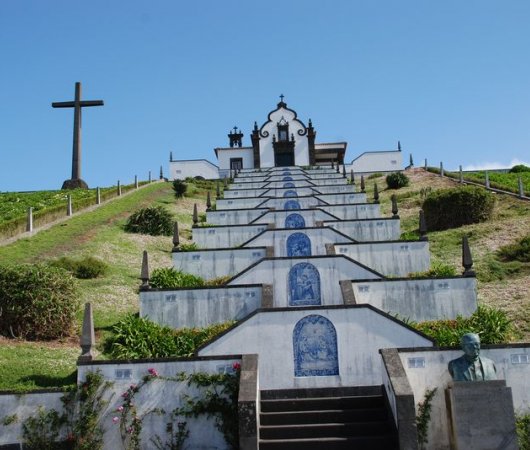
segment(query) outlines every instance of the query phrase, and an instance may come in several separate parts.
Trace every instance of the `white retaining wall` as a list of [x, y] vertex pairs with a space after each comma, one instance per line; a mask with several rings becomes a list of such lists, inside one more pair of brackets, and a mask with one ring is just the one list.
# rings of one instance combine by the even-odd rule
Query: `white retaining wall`
[[319, 209], [325, 211], [342, 220], [354, 220], [374, 218], [381, 218], [380, 205], [375, 203], [367, 203], [353, 204], [349, 204], [337, 205], [325, 205], [319, 206]]
[[320, 207], [317, 209], [305, 209], [293, 211], [294, 210], [281, 210], [268, 212], [254, 221], [254, 223], [270, 223], [274, 224], [276, 228], [281, 228], [285, 227], [285, 221], [288, 216], [294, 213], [301, 215], [304, 219], [306, 227], [311, 227], [316, 226], [316, 221], [336, 220], [336, 218], [325, 212]]
[[400, 236], [400, 223], [399, 219], [364, 219], [366, 220], [346, 221], [324, 222], [324, 226], [328, 226], [339, 231], [357, 241], [363, 242], [378, 241], [391, 241], [398, 240]]
[[192, 228], [192, 238], [199, 248], [208, 249], [224, 248], [237, 247], [268, 228], [266, 225], [235, 225], [233, 226], [203, 227], [198, 227]]
[[210, 211], [206, 211], [206, 223], [214, 225], [242, 225], [247, 224], [262, 216], [270, 210], [267, 208], [254, 208], [252, 209]]

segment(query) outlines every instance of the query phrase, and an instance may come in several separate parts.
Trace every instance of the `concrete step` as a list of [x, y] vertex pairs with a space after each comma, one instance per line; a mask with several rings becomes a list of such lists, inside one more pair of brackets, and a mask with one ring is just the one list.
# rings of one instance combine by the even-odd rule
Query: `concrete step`
[[261, 412], [300, 411], [313, 411], [328, 410], [384, 407], [384, 397], [380, 396], [362, 396], [340, 397], [303, 398], [297, 398], [261, 400]]
[[264, 426], [275, 425], [312, 424], [335, 423], [350, 423], [360, 421], [364, 422], [373, 421], [385, 421], [388, 415], [386, 410], [379, 407], [373, 408], [340, 409], [309, 411], [292, 411], [260, 413], [260, 424]]
[[334, 437], [361, 437], [389, 435], [393, 432], [391, 425], [388, 421], [374, 421], [370, 422], [340, 423], [307, 424], [287, 425], [260, 426], [260, 439], [268, 440], [287, 439], [300, 439]]
[[382, 385], [375, 385], [373, 386], [355, 386], [343, 387], [321, 388], [293, 389], [267, 390], [260, 390], [261, 400], [280, 399], [314, 398], [329, 397], [340, 397], [363, 396], [383, 395]]
[[377, 437], [368, 437], [329, 438], [309, 439], [295, 439], [273, 440], [259, 440], [259, 450], [341, 450], [345, 449], [352, 450], [398, 450], [393, 436], [379, 436]]

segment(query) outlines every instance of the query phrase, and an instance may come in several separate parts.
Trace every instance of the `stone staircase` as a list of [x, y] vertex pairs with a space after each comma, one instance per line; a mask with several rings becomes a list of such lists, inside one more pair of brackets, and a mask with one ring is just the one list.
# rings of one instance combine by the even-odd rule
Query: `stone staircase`
[[360, 387], [309, 389], [261, 390], [259, 441], [259, 450], [273, 449], [306, 450], [316, 449], [325, 450], [339, 449], [374, 450], [382, 449], [391, 450], [399, 448], [397, 435], [391, 414], [388, 410], [381, 386], [364, 386]]

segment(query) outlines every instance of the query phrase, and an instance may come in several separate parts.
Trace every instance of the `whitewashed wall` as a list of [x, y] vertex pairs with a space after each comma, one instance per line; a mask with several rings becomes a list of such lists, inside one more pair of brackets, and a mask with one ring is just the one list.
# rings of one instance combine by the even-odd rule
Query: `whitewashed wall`
[[357, 241], [365, 242], [376, 241], [391, 241], [398, 240], [400, 236], [400, 223], [399, 219], [363, 219], [365, 220], [345, 221], [325, 222], [323, 226], [328, 226], [339, 231]]
[[314, 186], [313, 182], [309, 180], [301, 180], [299, 181], [275, 181], [267, 182], [267, 184], [263, 187], [270, 188], [282, 188], [286, 182], [293, 183], [297, 188], [302, 187], [309, 187]]
[[192, 228], [192, 238], [199, 248], [206, 249], [218, 249], [236, 247], [248, 241], [253, 237], [267, 229], [267, 225], [236, 225], [232, 226], [202, 227]]
[[214, 225], [240, 225], [247, 224], [261, 217], [270, 210], [267, 208], [253, 208], [251, 209], [207, 211], [206, 212], [206, 223]]
[[325, 211], [339, 219], [344, 220], [357, 220], [362, 219], [377, 218], [381, 217], [380, 209], [380, 205], [375, 203], [364, 203], [354, 204], [348, 203], [350, 204], [334, 205], [325, 205], [319, 206], [319, 209]]
[[302, 209], [306, 209], [318, 206], [325, 203], [321, 200], [314, 196], [306, 196], [308, 197], [288, 198], [284, 198], [276, 199], [272, 198], [265, 201], [262, 205], [264, 207], [274, 208], [278, 210], [283, 210], [285, 202], [289, 200], [296, 200], [299, 204]]
[[270, 230], [266, 231], [245, 244], [245, 246], [257, 247], [264, 246], [272, 246], [274, 249], [274, 257], [287, 257], [287, 239], [292, 235], [296, 233], [302, 233], [310, 239], [311, 245], [311, 255], [326, 255], [326, 250], [325, 245], [330, 244], [351, 243], [352, 240], [329, 228], [305, 228], [301, 229], [288, 229]]
[[[451, 381], [450, 375], [447, 368], [450, 361], [459, 357], [463, 354], [461, 350], [420, 350], [416, 351], [400, 351], [399, 355], [414, 393], [416, 405], [423, 400], [425, 393], [427, 389], [439, 388], [432, 402], [431, 421], [429, 427], [429, 443], [426, 448], [430, 450], [450, 450], [448, 425], [445, 398], [445, 390]], [[493, 348], [498, 346], [482, 346], [481, 355], [494, 361], [496, 366], [498, 379], [505, 379], [507, 386], [511, 387], [516, 414], [530, 414], [530, 363], [514, 364], [512, 358], [519, 360], [527, 358], [530, 362], [530, 344], [515, 344], [501, 348]], [[416, 358], [413, 363], [408, 362], [410, 358]], [[423, 367], [412, 367], [423, 365]]]
[[316, 226], [316, 221], [334, 220], [336, 219], [325, 212], [318, 209], [303, 209], [295, 211], [289, 210], [281, 210], [268, 212], [254, 221], [254, 223], [271, 223], [275, 224], [276, 228], [285, 228], [285, 221], [286, 217], [293, 213], [299, 214], [303, 217], [307, 227], [311, 227]]
[[179, 252], [173, 252], [172, 256], [174, 268], [183, 272], [199, 276], [206, 280], [210, 280], [216, 278], [230, 275], [233, 276], [245, 269], [252, 264], [264, 258], [266, 254], [266, 250], [263, 246], [262, 248], [237, 248], [201, 251]]
[[267, 201], [267, 198], [252, 197], [247, 198], [220, 199], [216, 200], [216, 211], [225, 210], [241, 209], [258, 208], [269, 207], [264, 205]]
[[188, 177], [193, 177], [200, 176], [206, 179], [219, 179], [219, 169], [217, 166], [206, 160], [184, 160], [180, 161], [173, 161], [169, 163], [169, 180], [184, 179]]
[[403, 166], [402, 156], [402, 152], [398, 151], [375, 151], [371, 152], [364, 152], [356, 158], [346, 167], [349, 174], [352, 169], [355, 173], [359, 172], [362, 173], [396, 171], [402, 170]]
[[315, 191], [321, 194], [344, 193], [355, 193], [356, 189], [355, 185], [343, 184], [337, 185], [319, 185], [315, 187]]
[[329, 194], [320, 194], [315, 196], [330, 205], [336, 204], [357, 203], [366, 203], [367, 199], [365, 193], [333, 193]]
[[249, 168], [254, 167], [254, 158], [253, 151], [252, 147], [243, 147], [239, 148], [221, 148], [217, 149], [218, 164], [220, 169], [225, 170], [230, 170], [230, 158], [243, 158], [243, 168]]
[[335, 252], [338, 254], [343, 254], [387, 276], [401, 277], [405, 277], [414, 272], [420, 272], [429, 270], [430, 264], [429, 243], [426, 241], [400, 241], [398, 242], [382, 242], [360, 243], [345, 245], [335, 245]]
[[284, 307], [289, 306], [290, 289], [289, 284], [289, 272], [292, 267], [300, 263], [309, 263], [316, 267], [319, 273], [320, 279], [321, 305], [336, 305], [343, 304], [343, 298], [339, 280], [368, 279], [377, 279], [381, 276], [343, 256], [316, 256], [318, 257], [268, 259], [260, 262], [243, 272], [231, 280], [227, 285], [272, 284], [273, 288], [274, 307]]
[[[222, 354], [238, 351], [244, 354], [259, 354], [259, 369], [260, 389], [275, 389], [375, 385], [382, 384], [382, 370], [378, 349], [383, 348], [432, 346], [429, 340], [382, 314], [368, 307], [339, 307], [335, 308], [309, 308], [260, 311], [199, 351], [200, 356]], [[314, 314], [320, 315], [331, 321], [337, 332], [339, 371], [339, 376], [318, 376], [294, 377], [293, 331], [297, 322], [306, 316]]]
[[229, 287], [165, 290], [140, 291], [140, 316], [150, 319], [158, 324], [168, 326], [172, 328], [186, 328], [203, 327], [215, 324], [235, 320], [241, 320], [252, 312], [261, 307], [262, 291], [261, 286]]
[[384, 280], [380, 282], [352, 282], [356, 303], [367, 303], [381, 310], [400, 317], [409, 319], [416, 322], [446, 319], [455, 319], [459, 315], [468, 317], [474, 313], [477, 307], [476, 278], [464, 278], [417, 279], [399, 280]]

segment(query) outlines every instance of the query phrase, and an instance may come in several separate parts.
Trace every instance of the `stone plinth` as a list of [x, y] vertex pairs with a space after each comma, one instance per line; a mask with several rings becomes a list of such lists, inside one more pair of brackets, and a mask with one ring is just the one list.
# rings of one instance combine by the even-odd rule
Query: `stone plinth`
[[451, 434], [451, 447], [456, 450], [495, 450], [499, 449], [508, 450], [518, 450], [513, 403], [511, 388], [507, 387], [505, 380], [496, 380], [494, 381], [472, 382], [454, 382], [446, 391], [446, 398]]

